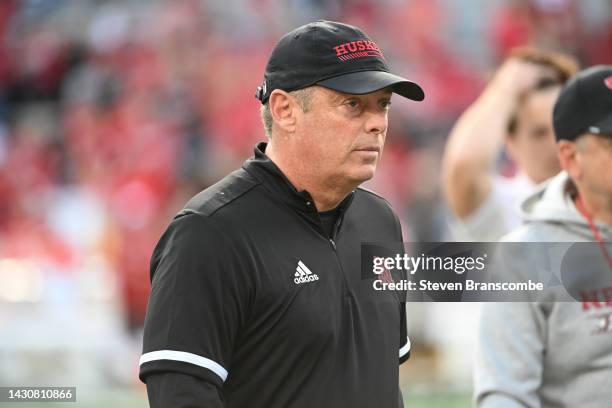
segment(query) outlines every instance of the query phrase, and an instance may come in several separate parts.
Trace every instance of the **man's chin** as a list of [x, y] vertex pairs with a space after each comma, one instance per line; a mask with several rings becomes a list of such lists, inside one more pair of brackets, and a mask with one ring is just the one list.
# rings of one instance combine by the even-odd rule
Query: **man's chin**
[[363, 166], [357, 170], [352, 173], [349, 177], [349, 179], [358, 185], [371, 179], [375, 176], [376, 168], [375, 164], [370, 166]]

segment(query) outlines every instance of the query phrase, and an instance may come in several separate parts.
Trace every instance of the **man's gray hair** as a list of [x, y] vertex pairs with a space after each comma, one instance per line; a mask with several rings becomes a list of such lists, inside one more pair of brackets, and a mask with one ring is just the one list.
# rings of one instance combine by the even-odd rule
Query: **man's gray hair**
[[[303, 112], [308, 112], [310, 108], [310, 105], [314, 88], [313, 86], [305, 88], [298, 90], [289, 92], [298, 102]], [[268, 100], [266, 103], [261, 106], [260, 111], [265, 133], [268, 138], [272, 137], [273, 118], [272, 117]]]

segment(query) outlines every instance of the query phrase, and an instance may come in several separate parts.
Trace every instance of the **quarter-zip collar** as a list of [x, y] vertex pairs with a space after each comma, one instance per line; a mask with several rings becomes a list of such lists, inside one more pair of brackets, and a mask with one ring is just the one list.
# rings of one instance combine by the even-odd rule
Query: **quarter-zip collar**
[[[254, 156], [245, 161], [243, 165], [243, 169], [258, 179], [272, 194], [272, 196], [281, 200], [301, 216], [317, 226], [322, 234], [323, 232], [319, 215], [316, 209], [315, 203], [308, 191], [304, 190], [298, 191], [278, 167], [265, 153], [267, 143], [261, 142], [256, 145], [254, 152]], [[337, 207], [340, 211], [339, 220], [341, 220], [344, 214], [349, 208], [355, 193], [353, 190]]]

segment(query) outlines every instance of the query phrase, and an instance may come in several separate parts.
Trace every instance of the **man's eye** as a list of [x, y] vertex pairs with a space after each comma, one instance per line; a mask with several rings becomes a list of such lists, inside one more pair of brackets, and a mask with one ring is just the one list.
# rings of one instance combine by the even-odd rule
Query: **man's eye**
[[347, 105], [352, 108], [358, 108], [359, 106], [359, 101], [354, 99], [353, 99], [346, 101], [346, 105]]
[[549, 132], [548, 129], [539, 127], [540, 128], [533, 129], [531, 133], [532, 139], [537, 140], [541, 140], [549, 136]]
[[382, 101], [380, 104], [383, 109], [389, 109], [391, 105], [391, 101]]

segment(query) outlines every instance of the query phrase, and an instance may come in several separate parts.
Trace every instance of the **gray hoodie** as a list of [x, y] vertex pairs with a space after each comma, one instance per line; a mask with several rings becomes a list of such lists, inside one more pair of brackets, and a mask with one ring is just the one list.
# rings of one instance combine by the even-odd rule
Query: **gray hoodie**
[[[572, 407], [589, 408], [612, 407], [612, 287], [593, 288], [600, 302], [557, 302], [554, 294], [544, 302], [520, 303], [489, 303], [483, 305], [475, 366], [475, 402], [478, 407]], [[505, 237], [503, 241], [524, 242], [570, 242], [593, 241], [594, 237], [587, 222], [574, 205], [570, 195], [573, 186], [567, 174], [561, 172], [524, 201], [521, 208], [525, 224]], [[612, 225], [597, 224], [604, 241], [612, 241]], [[612, 273], [610, 269], [602, 273]]]

